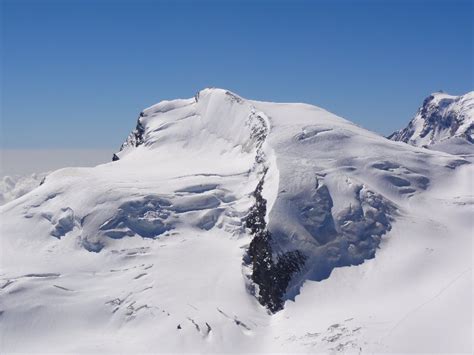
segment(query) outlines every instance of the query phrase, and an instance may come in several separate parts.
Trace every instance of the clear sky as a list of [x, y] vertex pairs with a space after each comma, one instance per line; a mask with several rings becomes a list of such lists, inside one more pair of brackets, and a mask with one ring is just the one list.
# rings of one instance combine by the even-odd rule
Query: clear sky
[[2, 0], [2, 125], [1, 148], [118, 148], [134, 125], [139, 111], [163, 99], [190, 97], [204, 87], [223, 87], [248, 98], [271, 101], [304, 102], [318, 105], [374, 131], [386, 134], [405, 125], [428, 94], [441, 89], [454, 95], [473, 90], [473, 2], [460, 0], [400, 1], [242, 1], [60, 0]]

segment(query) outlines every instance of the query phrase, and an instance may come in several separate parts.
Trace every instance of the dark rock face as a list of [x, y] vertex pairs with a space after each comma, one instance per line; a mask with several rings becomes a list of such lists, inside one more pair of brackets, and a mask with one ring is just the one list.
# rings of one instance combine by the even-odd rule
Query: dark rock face
[[261, 304], [265, 306], [273, 313], [283, 309], [284, 297], [292, 276], [303, 269], [306, 258], [300, 251], [296, 250], [277, 255], [274, 258], [272, 244], [272, 235], [266, 228], [265, 216], [266, 214], [266, 201], [261, 194], [264, 181], [264, 176], [257, 186], [254, 195], [256, 202], [250, 211], [245, 222], [246, 226], [254, 236], [250, 244], [247, 257], [248, 261], [252, 266], [253, 271], [251, 276], [252, 280], [258, 287], [258, 299]]
[[141, 121], [141, 118], [145, 116], [143, 115], [145, 114], [141, 113], [137, 121], [137, 124], [135, 129], [131, 132], [126, 141], [122, 146], [120, 150], [122, 150], [126, 147], [128, 146], [137, 147], [143, 144], [144, 140], [144, 137], [145, 129]]
[[304, 254], [297, 250], [281, 253], [276, 253], [273, 247], [272, 234], [267, 229], [265, 218], [267, 210], [267, 201], [263, 198], [262, 193], [265, 176], [268, 169], [266, 165], [266, 157], [262, 149], [263, 144], [268, 134], [269, 128], [263, 116], [256, 112], [252, 112], [249, 116], [247, 123], [251, 130], [250, 139], [256, 148], [255, 165], [263, 168], [262, 177], [257, 186], [253, 194], [255, 199], [255, 203], [250, 210], [245, 220], [245, 225], [250, 231], [253, 237], [246, 255], [244, 261], [252, 266], [252, 271], [251, 280], [258, 286], [257, 297], [260, 303], [274, 313], [283, 308], [285, 293], [293, 275], [301, 271], [304, 265], [306, 258]]
[[137, 124], [135, 130], [131, 133], [132, 138], [131, 143], [133, 143], [133, 146], [137, 147], [144, 143], [144, 137], [145, 129], [141, 122], [141, 118], [144, 117], [143, 113], [140, 113], [140, 116], [137, 122]]
[[[137, 124], [135, 129], [130, 133], [125, 142], [121, 146], [119, 151], [121, 151], [128, 147], [137, 147], [143, 144], [144, 142], [145, 127], [143, 125], [140, 118], [145, 117], [145, 116], [143, 112], [141, 112], [137, 121]], [[120, 159], [118, 155], [117, 154], [113, 154], [112, 161], [116, 161]]]
[[432, 104], [433, 96], [431, 96], [424, 100], [423, 106], [420, 111], [421, 118], [425, 121], [422, 132], [420, 133], [420, 137], [425, 137], [436, 130], [449, 129], [451, 134], [455, 134], [456, 131], [460, 124], [456, 112], [450, 112], [446, 115], [440, 114], [440, 110], [444, 104], [442, 100], [439, 105], [440, 106]]

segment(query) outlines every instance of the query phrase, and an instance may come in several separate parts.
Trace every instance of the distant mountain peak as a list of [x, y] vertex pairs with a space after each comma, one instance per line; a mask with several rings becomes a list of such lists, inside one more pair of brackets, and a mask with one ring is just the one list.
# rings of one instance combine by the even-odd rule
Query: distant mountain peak
[[474, 143], [474, 90], [461, 96], [455, 96], [439, 91], [432, 94], [426, 98], [414, 117], [405, 128], [391, 134], [388, 138], [395, 141], [401, 141], [416, 146], [433, 147], [439, 144], [446, 144], [448, 140], [453, 139], [459, 144], [460, 142], [470, 144]]

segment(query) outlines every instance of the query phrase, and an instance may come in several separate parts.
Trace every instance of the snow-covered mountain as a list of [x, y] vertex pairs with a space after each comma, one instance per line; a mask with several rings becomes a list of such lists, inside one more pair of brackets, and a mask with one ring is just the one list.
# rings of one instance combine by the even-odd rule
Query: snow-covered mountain
[[387, 138], [397, 141], [401, 141], [415, 146], [424, 147], [428, 147], [431, 149], [445, 151], [456, 154], [474, 154], [474, 91], [461, 96], [454, 96], [439, 92], [432, 94], [424, 100], [423, 104], [406, 128], [393, 133]]
[[471, 352], [472, 221], [472, 165], [468, 158], [418, 148], [379, 136], [313, 105], [250, 101], [223, 89], [204, 89], [193, 98], [161, 102], [141, 112], [135, 129], [109, 163], [92, 168], [69, 168], [50, 173], [40, 187], [0, 208], [1, 218], [2, 271], [0, 327], [2, 352], [142, 352], [175, 351], [223, 352], [412, 351]]

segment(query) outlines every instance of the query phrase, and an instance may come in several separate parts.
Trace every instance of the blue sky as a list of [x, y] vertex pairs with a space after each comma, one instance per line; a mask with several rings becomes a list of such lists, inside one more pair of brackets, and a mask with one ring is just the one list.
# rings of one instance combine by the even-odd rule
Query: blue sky
[[440, 89], [452, 94], [461, 94], [473, 89], [473, 1], [389, 1], [241, 1], [61, 0], [2, 0], [2, 148], [118, 148], [132, 128], [140, 110], [163, 99], [193, 96], [200, 89], [211, 86], [227, 88], [245, 97], [262, 100], [307, 102], [320, 106], [379, 133], [386, 134], [405, 125], [427, 95]]

